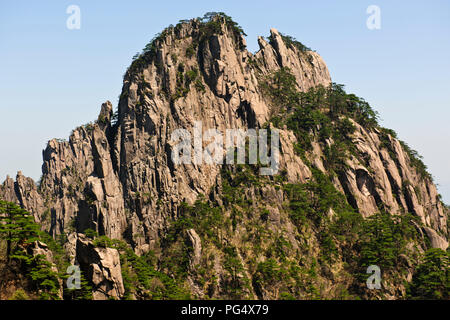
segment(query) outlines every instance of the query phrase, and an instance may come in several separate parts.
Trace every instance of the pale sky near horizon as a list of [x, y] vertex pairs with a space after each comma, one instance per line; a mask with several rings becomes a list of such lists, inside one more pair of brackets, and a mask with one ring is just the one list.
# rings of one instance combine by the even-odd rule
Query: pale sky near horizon
[[[341, 1], [184, 1], [127, 1], [117, 2], [97, 0], [24, 1], [18, 0], [0, 4], [0, 108], [2, 121], [0, 128], [0, 184], [8, 174], [14, 178], [18, 170], [38, 181], [41, 174], [42, 152], [48, 140], [55, 138], [68, 138], [73, 128], [96, 119], [102, 102], [110, 100], [116, 107], [122, 84], [122, 77], [134, 54], [139, 51], [162, 29], [181, 20], [201, 16], [208, 11], [224, 11], [240, 24], [247, 34], [247, 42], [250, 52], [258, 51], [257, 35], [267, 36], [271, 27], [292, 36], [318, 52], [327, 64], [333, 81], [346, 85], [346, 90], [364, 98], [380, 113], [381, 125], [396, 130], [399, 137], [420, 153], [433, 176], [446, 203], [450, 203], [450, 172], [449, 168], [450, 114], [450, 0], [422, 1], [355, 0]], [[369, 5], [377, 5], [381, 10], [381, 30], [369, 30], [365, 24], [369, 15], [365, 12]], [[66, 12], [68, 5], [78, 5], [81, 11], [81, 29], [67, 30], [66, 21], [69, 16]]]

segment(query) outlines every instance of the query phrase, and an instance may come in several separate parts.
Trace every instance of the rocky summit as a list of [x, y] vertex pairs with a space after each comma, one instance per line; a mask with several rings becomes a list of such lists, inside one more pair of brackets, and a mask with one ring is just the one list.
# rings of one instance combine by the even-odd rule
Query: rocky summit
[[[17, 259], [1, 263], [0, 298], [9, 298], [18, 292], [31, 298], [42, 296], [58, 299], [210, 299], [378, 299], [449, 298], [448, 283], [424, 282], [424, 276], [437, 260], [445, 262], [443, 272], [448, 272], [449, 211], [442, 201], [431, 176], [417, 153], [397, 138], [395, 132], [378, 125], [377, 114], [364, 99], [345, 92], [344, 87], [333, 82], [324, 61], [317, 53], [293, 38], [271, 28], [269, 38], [258, 37], [259, 51], [252, 53], [246, 49], [245, 33], [240, 26], [224, 13], [214, 13], [201, 18], [183, 21], [162, 31], [134, 58], [123, 79], [123, 86], [117, 109], [108, 101], [102, 104], [97, 121], [73, 129], [68, 141], [51, 140], [43, 152], [42, 177], [38, 183], [18, 173], [15, 180], [8, 177], [0, 187], [0, 199], [18, 205], [30, 214], [48, 238], [42, 236], [29, 247], [12, 243], [13, 249], [33, 258], [39, 250], [50, 266], [63, 274], [70, 265], [79, 266], [82, 283], [74, 290], [67, 287], [66, 276], [53, 281], [56, 291], [28, 276], [25, 269], [33, 267]], [[260, 164], [174, 164], [172, 132], [181, 128], [190, 130], [201, 120], [203, 133], [212, 128], [224, 133], [227, 129], [279, 129], [279, 169], [275, 175], [259, 175]], [[372, 264], [381, 270], [381, 289], [370, 289], [368, 268]], [[15, 275], [4, 270], [20, 270]]]

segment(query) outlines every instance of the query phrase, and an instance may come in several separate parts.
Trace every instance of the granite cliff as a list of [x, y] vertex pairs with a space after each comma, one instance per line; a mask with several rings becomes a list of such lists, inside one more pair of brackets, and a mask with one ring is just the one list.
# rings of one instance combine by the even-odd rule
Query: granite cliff
[[[92, 286], [95, 298], [151, 298], [157, 288], [167, 288], [167, 283], [155, 274], [163, 274], [173, 280], [191, 296], [223, 298], [341, 298], [359, 296], [366, 298], [402, 298], [407, 294], [403, 281], [410, 282], [421, 255], [429, 248], [448, 249], [448, 211], [441, 201], [435, 185], [417, 155], [391, 131], [366, 121], [363, 113], [341, 113], [331, 117], [333, 103], [320, 105], [315, 114], [326, 114], [329, 122], [317, 121], [306, 131], [309, 136], [306, 144], [294, 118], [296, 97], [311, 97], [336, 86], [332, 81], [325, 63], [319, 55], [295, 40], [272, 29], [269, 38], [258, 38], [260, 50], [254, 54], [247, 51], [243, 30], [228, 17], [220, 14], [203, 19], [183, 21], [164, 30], [135, 58], [125, 74], [117, 111], [108, 100], [102, 105], [97, 121], [74, 129], [68, 141], [51, 140], [43, 152], [42, 178], [38, 184], [18, 173], [15, 181], [8, 177], [0, 188], [0, 198], [18, 204], [32, 214], [38, 224], [54, 238], [61, 237], [69, 260], [79, 265]], [[249, 166], [215, 165], [173, 165], [171, 134], [176, 128], [192, 128], [195, 121], [202, 121], [203, 129], [255, 128], [278, 127], [280, 131], [280, 166], [278, 175], [262, 178]], [[360, 215], [362, 225], [381, 212], [396, 221], [397, 217], [412, 217], [406, 222], [412, 234], [405, 235], [404, 251], [397, 251], [394, 266], [387, 263], [383, 291], [369, 291], [356, 273], [365, 273], [365, 261], [356, 258], [369, 247], [362, 233], [352, 241], [351, 226], [335, 231], [334, 226], [346, 222], [344, 211]], [[151, 285], [125, 283], [123, 275], [135, 272], [136, 266], [118, 256], [126, 250], [113, 245], [95, 246], [95, 238], [118, 240], [138, 257], [149, 257], [155, 272]], [[336, 134], [325, 134], [323, 128], [335, 128], [345, 122], [350, 129], [341, 143]], [[353, 106], [350, 94], [342, 94], [348, 109]], [[92, 240], [85, 236], [86, 230], [95, 232]]]

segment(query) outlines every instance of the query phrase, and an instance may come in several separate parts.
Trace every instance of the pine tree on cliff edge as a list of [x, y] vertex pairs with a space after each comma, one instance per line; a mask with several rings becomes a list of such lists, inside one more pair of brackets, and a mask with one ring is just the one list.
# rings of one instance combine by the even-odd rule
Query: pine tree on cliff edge
[[22, 247], [31, 242], [34, 241], [38, 233], [38, 225], [34, 223], [32, 215], [17, 205], [16, 204], [0, 200], [0, 239], [6, 240], [6, 256], [8, 263], [9, 261], [14, 249], [19, 246]]

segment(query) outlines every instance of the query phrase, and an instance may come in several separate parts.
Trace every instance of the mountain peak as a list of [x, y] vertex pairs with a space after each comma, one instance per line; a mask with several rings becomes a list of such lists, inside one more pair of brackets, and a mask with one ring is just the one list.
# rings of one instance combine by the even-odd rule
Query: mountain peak
[[[133, 60], [125, 75], [117, 111], [109, 101], [103, 102], [97, 121], [75, 129], [68, 141], [51, 140], [43, 153], [43, 174], [39, 187], [19, 174], [15, 182], [9, 178], [0, 188], [0, 197], [17, 203], [31, 212], [42, 228], [54, 237], [62, 236], [69, 261], [79, 263], [99, 298], [145, 298], [152, 294], [149, 282], [122, 285], [122, 273], [129, 279], [163, 279], [165, 297], [180, 293], [179, 284], [197, 298], [265, 299], [296, 298], [342, 298], [344, 288], [356, 296], [368, 298], [379, 297], [380, 292], [368, 291], [358, 277], [368, 265], [379, 264], [388, 279], [383, 295], [403, 298], [406, 294], [405, 282], [409, 281], [421, 254], [432, 246], [443, 249], [448, 245], [448, 212], [440, 200], [436, 188], [416, 153], [396, 138], [394, 131], [383, 128], [377, 123], [376, 112], [364, 100], [344, 91], [343, 86], [333, 83], [326, 65], [320, 55], [295, 39], [272, 28], [268, 38], [258, 37], [259, 51], [254, 54], [246, 50], [243, 28], [223, 13], [208, 13], [204, 17], [183, 21], [162, 31]], [[213, 130], [224, 135], [227, 130], [265, 132], [269, 127], [278, 133], [279, 169], [274, 176], [263, 176], [258, 173], [263, 164], [177, 163], [173, 159], [174, 133], [181, 129], [185, 137], [205, 136]], [[139, 261], [146, 265], [152, 260], [155, 267], [136, 277], [128, 272], [142, 272], [131, 261]], [[186, 145], [187, 150], [202, 149], [212, 142], [206, 139]], [[127, 261], [127, 269], [120, 270], [120, 261]], [[106, 272], [113, 261], [115, 274]], [[100, 272], [92, 275], [92, 265]]]

